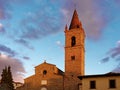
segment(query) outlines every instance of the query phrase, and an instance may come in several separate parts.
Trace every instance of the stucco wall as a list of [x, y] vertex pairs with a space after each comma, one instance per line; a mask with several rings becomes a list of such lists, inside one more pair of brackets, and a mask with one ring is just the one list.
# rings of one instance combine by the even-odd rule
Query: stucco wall
[[[80, 90], [120, 90], [120, 76], [112, 76], [110, 77], [97, 77], [87, 78], [83, 78], [82, 81], [82, 89]], [[116, 88], [112, 89], [109, 88], [109, 80], [111, 80], [112, 79], [116, 80]], [[96, 89], [90, 89], [90, 81], [91, 81], [94, 80], [96, 81]]]

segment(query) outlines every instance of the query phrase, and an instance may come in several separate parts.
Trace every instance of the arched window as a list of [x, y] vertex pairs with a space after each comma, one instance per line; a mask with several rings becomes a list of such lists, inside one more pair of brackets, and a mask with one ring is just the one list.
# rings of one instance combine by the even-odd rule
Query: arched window
[[71, 39], [71, 46], [75, 46], [76, 44], [76, 39], [74, 35]]

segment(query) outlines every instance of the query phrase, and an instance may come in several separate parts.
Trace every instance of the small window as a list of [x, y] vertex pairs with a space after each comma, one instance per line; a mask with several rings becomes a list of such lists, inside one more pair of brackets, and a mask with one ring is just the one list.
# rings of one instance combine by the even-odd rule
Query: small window
[[43, 75], [46, 75], [47, 73], [47, 71], [45, 69], [43, 72]]
[[75, 60], [75, 56], [71, 56], [71, 60]]
[[73, 36], [71, 39], [71, 46], [75, 46], [76, 44], [76, 38]]
[[116, 81], [114, 80], [109, 80], [109, 88], [116, 88]]
[[96, 81], [90, 81], [90, 89], [95, 89], [96, 87]]

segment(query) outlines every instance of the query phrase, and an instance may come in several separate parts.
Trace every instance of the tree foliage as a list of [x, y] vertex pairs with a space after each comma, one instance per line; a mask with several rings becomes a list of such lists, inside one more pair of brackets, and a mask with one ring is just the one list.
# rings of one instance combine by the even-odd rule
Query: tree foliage
[[6, 69], [3, 69], [1, 76], [2, 77], [1, 82], [1, 87], [4, 88], [9, 88], [9, 90], [14, 90], [13, 81], [12, 77], [11, 68], [10, 66], [6, 67], [4, 68]]

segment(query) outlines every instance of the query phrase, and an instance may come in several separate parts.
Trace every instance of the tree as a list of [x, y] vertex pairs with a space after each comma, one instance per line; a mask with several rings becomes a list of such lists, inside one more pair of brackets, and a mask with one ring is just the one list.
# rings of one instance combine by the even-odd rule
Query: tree
[[4, 84], [0, 85], [0, 90], [10, 90], [10, 89], [7, 84]]
[[5, 70], [4, 68], [1, 76], [2, 76], [1, 82], [2, 84], [7, 83], [7, 79], [6, 81], [7, 75], [7, 68], [5, 66]]
[[11, 70], [11, 69], [10, 65], [8, 68], [8, 72], [6, 73], [8, 73], [7, 78], [8, 82], [7, 80], [8, 83], [8, 86], [10, 86], [10, 90], [14, 90], [13, 81]]
[[6, 87], [10, 89], [8, 90], [14, 90], [13, 82], [11, 70], [10, 65], [9, 67], [5, 67], [5, 69], [3, 69], [1, 76], [2, 77], [1, 82], [1, 88], [3, 86], [5, 88], [4, 86], [8, 86]]

